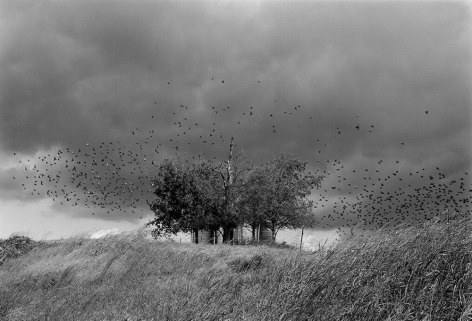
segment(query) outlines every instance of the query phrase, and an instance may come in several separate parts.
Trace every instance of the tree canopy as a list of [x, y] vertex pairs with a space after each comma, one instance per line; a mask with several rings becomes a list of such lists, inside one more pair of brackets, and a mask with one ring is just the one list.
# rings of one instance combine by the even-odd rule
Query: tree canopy
[[223, 230], [223, 240], [230, 241], [229, 231], [240, 225], [248, 225], [254, 229], [258, 226], [271, 229], [274, 241], [279, 230], [285, 228], [297, 228], [303, 226], [312, 226], [316, 223], [311, 209], [313, 204], [307, 199], [314, 187], [319, 187], [322, 177], [306, 173], [306, 163], [283, 155], [262, 167], [256, 167], [249, 170], [245, 167], [233, 165], [230, 151], [230, 158], [225, 167], [208, 161], [186, 164], [179, 160], [166, 160], [158, 166], [156, 175], [152, 182], [155, 199], [148, 204], [156, 216], [146, 225], [154, 226], [153, 235], [164, 236], [181, 232], [189, 232], [197, 230]]
[[280, 157], [260, 168], [256, 168], [250, 175], [247, 180], [245, 192], [242, 197], [241, 206], [245, 219], [250, 225], [259, 224], [270, 229], [274, 240], [279, 230], [285, 228], [298, 228], [304, 226], [313, 226], [317, 223], [311, 210], [312, 206], [312, 202], [307, 199], [313, 188], [320, 186], [323, 176], [315, 176], [310, 173], [306, 173], [306, 163], [300, 161], [282, 154]]

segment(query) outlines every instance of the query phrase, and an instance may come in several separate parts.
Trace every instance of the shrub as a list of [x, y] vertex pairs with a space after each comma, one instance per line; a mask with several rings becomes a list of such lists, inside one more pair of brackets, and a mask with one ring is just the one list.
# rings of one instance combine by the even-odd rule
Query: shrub
[[15, 235], [4, 240], [0, 238], [0, 266], [4, 263], [9, 259], [15, 258], [21, 255], [25, 254], [35, 247], [41, 243], [31, 240], [29, 237], [17, 235]]

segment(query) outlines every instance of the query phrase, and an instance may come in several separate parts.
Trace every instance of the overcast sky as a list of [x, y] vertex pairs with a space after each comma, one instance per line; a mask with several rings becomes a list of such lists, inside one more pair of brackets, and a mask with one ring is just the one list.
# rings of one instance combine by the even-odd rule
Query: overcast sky
[[[324, 228], [344, 226], [364, 220], [381, 224], [381, 219], [349, 213], [369, 204], [365, 200], [388, 192], [391, 199], [374, 199], [392, 208], [380, 210], [387, 217], [395, 217], [394, 207], [412, 201], [405, 196], [416, 188], [429, 197], [436, 197], [426, 186], [448, 187], [455, 199], [470, 198], [470, 183], [472, 130], [471, 87], [471, 7], [464, 1], [374, 2], [208, 1], [0, 1], [0, 238], [21, 231], [39, 238], [49, 238], [102, 228], [132, 229], [145, 223], [150, 214], [145, 202], [150, 196], [143, 177], [152, 173], [153, 162], [174, 154], [189, 158], [198, 154], [210, 159], [225, 160], [231, 136], [235, 138], [236, 151], [242, 151], [256, 164], [268, 161], [285, 151], [307, 162], [309, 169], [326, 176], [321, 189], [313, 191], [312, 200], [319, 200], [317, 214]], [[76, 196], [81, 178], [89, 185], [95, 180], [97, 192], [112, 180], [127, 187], [110, 196], [111, 200], [131, 198], [117, 211], [93, 206]]]

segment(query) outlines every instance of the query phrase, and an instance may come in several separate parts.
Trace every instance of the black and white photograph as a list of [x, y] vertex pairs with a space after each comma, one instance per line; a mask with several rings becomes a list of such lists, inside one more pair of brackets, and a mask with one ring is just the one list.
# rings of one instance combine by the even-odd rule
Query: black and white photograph
[[149, 0], [0, 0], [0, 320], [392, 320], [468, 320], [472, 319], [472, 5], [469, 1]]

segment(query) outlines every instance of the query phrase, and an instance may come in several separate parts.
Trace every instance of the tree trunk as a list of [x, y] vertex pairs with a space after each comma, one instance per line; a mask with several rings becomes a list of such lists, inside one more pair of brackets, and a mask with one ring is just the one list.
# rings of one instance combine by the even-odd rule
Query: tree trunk
[[252, 237], [252, 241], [255, 241], [256, 239], [256, 231], [257, 225], [254, 223], [252, 223], [251, 226]]
[[277, 231], [275, 227], [273, 227], [271, 228], [272, 236], [271, 234], [272, 238], [272, 243], [275, 243], [276, 239]]
[[[233, 182], [234, 175], [233, 170], [231, 167], [232, 158], [233, 140], [232, 136], [231, 139], [228, 157], [227, 166], [226, 170], [227, 170], [226, 180], [224, 183], [224, 205], [225, 217], [228, 218], [230, 209], [234, 205], [230, 201], [231, 193], [231, 189]], [[227, 227], [223, 227], [223, 243], [228, 243], [232, 241], [234, 236], [233, 229]]]
[[193, 240], [195, 244], [196, 244], [200, 243], [198, 241], [198, 229], [194, 229], [193, 232]]
[[301, 234], [300, 245], [300, 251], [302, 250], [303, 242], [304, 230], [304, 226], [302, 226]]

